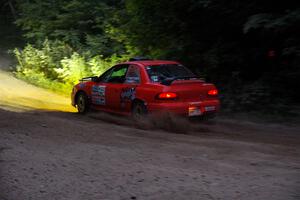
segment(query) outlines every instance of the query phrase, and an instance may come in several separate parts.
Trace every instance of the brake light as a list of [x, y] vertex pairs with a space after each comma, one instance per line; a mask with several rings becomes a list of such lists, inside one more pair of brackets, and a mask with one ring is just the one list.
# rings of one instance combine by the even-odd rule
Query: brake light
[[177, 94], [176, 93], [168, 92], [164, 92], [166, 93], [161, 93], [156, 97], [159, 99], [173, 99], [177, 98]]
[[208, 91], [208, 95], [213, 96], [219, 95], [218, 94], [218, 90], [217, 89], [213, 89]]

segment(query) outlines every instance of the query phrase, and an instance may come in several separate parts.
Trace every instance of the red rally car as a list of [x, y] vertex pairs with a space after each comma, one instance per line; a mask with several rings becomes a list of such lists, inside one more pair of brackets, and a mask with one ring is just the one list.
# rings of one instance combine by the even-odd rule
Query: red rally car
[[107, 71], [99, 77], [91, 77], [83, 78], [80, 83], [74, 86], [72, 93], [72, 105], [77, 107], [79, 113], [85, 113], [90, 109], [94, 109], [114, 113], [126, 115], [132, 115], [136, 117], [149, 113], [157, 113], [168, 112], [189, 117], [198, 116], [213, 115], [219, 110], [220, 104], [218, 97], [218, 91], [215, 86], [200, 79], [188, 69], [179, 63], [174, 61], [148, 60], [131, 60], [127, 62], [118, 64]]

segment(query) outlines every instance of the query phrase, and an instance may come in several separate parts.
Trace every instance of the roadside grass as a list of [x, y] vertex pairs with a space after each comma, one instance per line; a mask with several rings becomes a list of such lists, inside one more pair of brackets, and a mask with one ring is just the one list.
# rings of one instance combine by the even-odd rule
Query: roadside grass
[[60, 95], [68, 97], [70, 96], [72, 89], [73, 86], [69, 84], [59, 82], [55, 80], [50, 80], [45, 78], [41, 75], [37, 74], [31, 74], [30, 76], [26, 75], [26, 76], [20, 73], [14, 73], [17, 78], [22, 80], [33, 85], [49, 90], [50, 90]]

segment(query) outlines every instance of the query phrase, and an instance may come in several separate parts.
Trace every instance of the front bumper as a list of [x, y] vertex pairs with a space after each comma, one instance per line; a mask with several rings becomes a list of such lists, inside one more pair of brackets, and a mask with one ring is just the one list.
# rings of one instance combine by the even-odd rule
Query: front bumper
[[201, 116], [209, 114], [213, 114], [218, 112], [220, 108], [220, 101], [218, 100], [204, 100], [206, 101], [186, 102], [173, 102], [169, 101], [167, 102], [151, 103], [147, 104], [147, 108], [149, 113], [156, 113], [167, 112], [180, 115], [192, 117], [195, 116]]
[[76, 107], [75, 96], [75, 90], [73, 87], [70, 97], [71, 95], [71, 105], [75, 107]]

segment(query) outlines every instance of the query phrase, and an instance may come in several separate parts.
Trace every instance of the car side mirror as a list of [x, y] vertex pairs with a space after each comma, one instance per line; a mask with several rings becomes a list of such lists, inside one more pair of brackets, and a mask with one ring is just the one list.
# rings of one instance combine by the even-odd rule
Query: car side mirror
[[99, 80], [99, 77], [95, 76], [91, 77], [86, 77], [81, 79], [80, 81], [82, 82], [86, 81], [99, 82], [100, 78]]
[[95, 76], [93, 77], [91, 77], [91, 81], [94, 82], [99, 82], [99, 77]]

